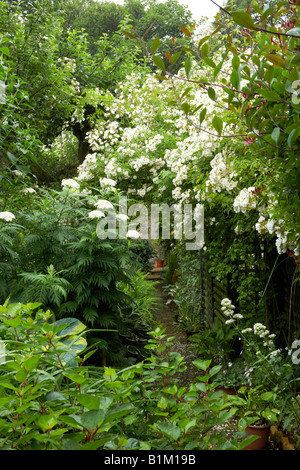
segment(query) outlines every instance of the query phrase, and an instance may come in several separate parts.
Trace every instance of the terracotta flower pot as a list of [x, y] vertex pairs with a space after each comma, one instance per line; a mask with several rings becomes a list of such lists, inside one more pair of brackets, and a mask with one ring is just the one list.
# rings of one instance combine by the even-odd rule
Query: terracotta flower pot
[[159, 267], [157, 268], [162, 267], [164, 266], [164, 260], [156, 260], [156, 267]]
[[244, 450], [261, 450], [265, 449], [268, 443], [268, 441], [270, 433], [270, 425], [260, 425], [262, 426], [254, 425], [249, 425], [245, 428], [245, 432], [249, 435], [256, 435], [260, 437], [256, 440], [244, 448]]

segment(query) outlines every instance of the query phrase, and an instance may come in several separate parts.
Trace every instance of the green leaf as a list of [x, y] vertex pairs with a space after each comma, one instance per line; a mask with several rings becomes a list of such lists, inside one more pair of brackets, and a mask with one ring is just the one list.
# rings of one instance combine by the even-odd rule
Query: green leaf
[[232, 86], [237, 90], [239, 89], [240, 81], [241, 80], [240, 73], [235, 69], [233, 69], [231, 75], [230, 79], [231, 81]]
[[204, 57], [202, 58], [207, 57], [209, 51], [209, 47], [207, 43], [203, 44], [203, 45], [201, 49], [201, 56]]
[[280, 97], [277, 93], [267, 89], [263, 88], [260, 91], [260, 93], [263, 97], [269, 101], [273, 101], [277, 102], [278, 100], [280, 103], [281, 99]]
[[23, 364], [24, 369], [28, 372], [32, 371], [33, 370], [37, 367], [40, 358], [37, 356], [33, 356], [26, 360]]
[[289, 30], [288, 33], [289, 35], [300, 36], [300, 29], [299, 27], [295, 27], [295, 28]]
[[212, 120], [212, 124], [215, 129], [218, 133], [220, 136], [222, 133], [223, 125], [223, 121], [220, 117], [216, 116], [214, 116], [214, 118]]
[[190, 56], [186, 59], [186, 60], [184, 64], [185, 70], [187, 77], [189, 77], [190, 69], [191, 71], [192, 60]]
[[201, 125], [204, 120], [207, 112], [207, 108], [204, 108], [200, 113], [200, 119], [199, 117], [200, 123]]
[[189, 104], [185, 102], [186, 103], [182, 103], [181, 108], [187, 116], [188, 112], [189, 114], [190, 108]]
[[54, 414], [51, 414], [47, 415], [41, 415], [37, 421], [38, 427], [39, 425], [43, 432], [48, 431], [48, 430], [53, 428], [58, 422], [57, 416], [54, 415]]
[[52, 326], [54, 328], [59, 326], [65, 325], [64, 328], [57, 332], [57, 336], [62, 337], [78, 335], [79, 334], [86, 329], [86, 327], [82, 322], [77, 319], [73, 318], [64, 318], [53, 323]]
[[153, 59], [154, 64], [160, 69], [164, 71], [165, 71], [165, 66], [163, 61], [161, 57], [153, 55], [152, 59]]
[[231, 12], [231, 15], [235, 23], [243, 27], [250, 29], [256, 30], [257, 28], [255, 25], [254, 21], [249, 13], [245, 11], [241, 10], [239, 10]]
[[82, 414], [80, 418], [80, 422], [84, 428], [89, 430], [89, 431], [93, 430], [102, 424], [104, 417], [104, 411], [102, 410], [91, 410], [87, 412]]
[[154, 55], [160, 44], [160, 38], [158, 37], [154, 39], [151, 46], [151, 51], [152, 55]]
[[181, 434], [181, 431], [179, 427], [173, 424], [169, 423], [159, 423], [155, 425], [155, 428], [159, 430], [162, 434], [170, 439], [175, 440], [175, 441], [178, 440]]
[[211, 360], [204, 360], [198, 359], [194, 361], [193, 360], [193, 365], [199, 369], [205, 371], [207, 370], [211, 363]]
[[8, 47], [4, 46], [0, 48], [0, 52], [5, 55], [8, 56], [10, 55], [10, 52]]
[[275, 127], [271, 135], [272, 138], [277, 145], [279, 139], [280, 133], [280, 129], [277, 127]]
[[25, 369], [23, 368], [21, 368], [16, 374], [16, 378], [18, 381], [22, 383], [26, 381], [27, 377], [27, 373]]
[[203, 60], [206, 64], [215, 69], [216, 65], [214, 61], [211, 58], [207, 57], [203, 57]]
[[115, 420], [120, 418], [132, 412], [136, 408], [130, 403], [124, 403], [122, 404], [116, 404], [114, 405], [106, 412], [104, 422], [105, 423], [109, 422], [110, 423]]
[[171, 63], [173, 64], [178, 60], [181, 55], [181, 51], [180, 51], [176, 53], [171, 57]]
[[211, 87], [209, 87], [208, 90], [208, 95], [211, 100], [215, 101], [216, 97], [216, 93], [214, 89]]
[[78, 394], [77, 396], [77, 400], [81, 405], [90, 410], [99, 410], [100, 406], [100, 400], [98, 397], [88, 394]]

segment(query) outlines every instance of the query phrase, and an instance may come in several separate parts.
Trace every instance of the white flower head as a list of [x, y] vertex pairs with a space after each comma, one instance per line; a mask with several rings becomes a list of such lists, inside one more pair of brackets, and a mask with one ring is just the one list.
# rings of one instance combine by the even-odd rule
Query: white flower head
[[8, 222], [13, 221], [11, 220], [15, 219], [15, 215], [13, 213], [9, 212], [0, 212], [0, 219], [2, 219]]
[[63, 179], [61, 183], [61, 184], [64, 189], [67, 188], [75, 189], [79, 189], [80, 187], [79, 183], [73, 179]]
[[112, 203], [106, 200], [102, 199], [100, 200], [98, 200], [95, 204], [98, 209], [100, 209], [107, 210], [114, 209], [114, 207]]
[[129, 230], [126, 235], [127, 238], [137, 239], [140, 238], [140, 233], [135, 230]]
[[25, 188], [21, 190], [21, 193], [27, 194], [31, 194], [36, 193], [35, 189], [31, 188]]
[[117, 183], [116, 182], [115, 180], [108, 178], [102, 178], [101, 180], [100, 178], [100, 183], [101, 187], [107, 187], [107, 186], [111, 187], [115, 187]]
[[94, 210], [89, 213], [89, 218], [101, 218], [105, 217], [105, 215], [102, 211], [98, 210]]
[[118, 214], [116, 217], [120, 220], [125, 221], [129, 219], [129, 217], [125, 214]]

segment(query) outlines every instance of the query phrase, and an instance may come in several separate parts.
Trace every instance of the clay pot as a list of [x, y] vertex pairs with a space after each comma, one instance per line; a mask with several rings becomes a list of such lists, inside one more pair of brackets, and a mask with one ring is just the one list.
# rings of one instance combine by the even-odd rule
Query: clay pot
[[164, 265], [164, 260], [156, 260], [156, 266], [157, 268], [165, 266]]
[[249, 435], [256, 435], [260, 437], [256, 440], [244, 448], [244, 450], [261, 450], [265, 449], [268, 443], [268, 441], [270, 433], [270, 425], [260, 425], [262, 426], [254, 425], [249, 425], [245, 428], [245, 432]]

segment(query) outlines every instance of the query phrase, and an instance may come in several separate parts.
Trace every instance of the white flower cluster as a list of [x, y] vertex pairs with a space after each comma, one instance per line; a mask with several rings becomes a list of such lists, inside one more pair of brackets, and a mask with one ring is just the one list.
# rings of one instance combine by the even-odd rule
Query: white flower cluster
[[21, 190], [21, 193], [28, 194], [32, 194], [36, 193], [36, 190], [33, 188], [27, 187], [29, 188], [25, 188]]
[[78, 190], [80, 187], [79, 183], [73, 179], [63, 179], [61, 182], [63, 189], [67, 189]]
[[102, 188], [107, 189], [108, 189], [112, 190], [116, 185], [117, 184], [115, 180], [108, 178], [101, 178], [99, 181]]
[[233, 180], [236, 175], [232, 168], [232, 163], [228, 163], [224, 155], [220, 151], [212, 160], [210, 163], [212, 169], [209, 175], [209, 178], [206, 182], [206, 192], [220, 192], [224, 189], [230, 192], [237, 186], [237, 182]]
[[221, 302], [221, 309], [223, 313], [223, 314], [229, 319], [225, 321], [225, 324], [230, 324], [235, 322], [235, 320], [240, 319], [241, 319], [244, 317], [240, 314], [236, 314], [234, 313], [235, 307], [232, 303], [230, 299], [226, 298], [223, 298]]
[[146, 151], [148, 151], [155, 152], [157, 145], [159, 145], [162, 141], [164, 138], [164, 136], [160, 134], [156, 134], [153, 138], [146, 142]]
[[93, 179], [94, 175], [94, 171], [97, 165], [97, 159], [96, 154], [88, 154], [85, 159], [83, 163], [78, 167], [78, 180], [84, 181], [85, 180], [87, 181]]
[[3, 221], [9, 222], [15, 219], [15, 215], [12, 213], [7, 211], [5, 212], [0, 212], [0, 219], [5, 220]]
[[256, 209], [257, 205], [257, 199], [253, 193], [254, 190], [255, 192], [255, 187], [248, 187], [250, 188], [245, 188], [241, 190], [239, 194], [235, 197], [233, 204], [233, 206], [234, 212], [238, 213], [241, 212], [245, 214], [246, 213], [250, 210], [255, 209]]
[[[282, 254], [288, 251], [293, 251], [295, 256], [298, 257], [300, 253], [300, 245], [299, 240], [298, 243], [289, 239], [289, 232], [284, 229], [285, 223], [284, 219], [277, 220], [273, 218], [271, 213], [269, 218], [264, 216], [265, 215], [260, 215], [258, 221], [255, 225], [257, 232], [261, 234], [268, 234], [276, 236], [275, 244], [277, 249], [278, 254]], [[300, 233], [298, 236], [298, 240], [300, 239]]]
[[[275, 350], [274, 340], [275, 336], [275, 334], [271, 334], [264, 324], [260, 323], [256, 323], [253, 327], [253, 331], [255, 335], [256, 335], [261, 339], [263, 339], [263, 346], [267, 348], [271, 349], [271, 354], [270, 352], [271, 357], [275, 357], [277, 355], [282, 351], [278, 350]], [[257, 351], [258, 356], [260, 353], [260, 351]]]

